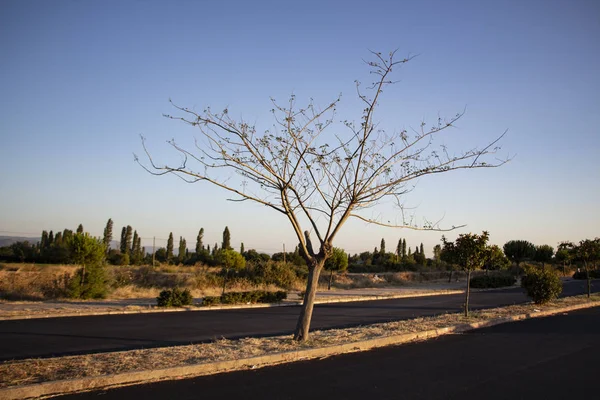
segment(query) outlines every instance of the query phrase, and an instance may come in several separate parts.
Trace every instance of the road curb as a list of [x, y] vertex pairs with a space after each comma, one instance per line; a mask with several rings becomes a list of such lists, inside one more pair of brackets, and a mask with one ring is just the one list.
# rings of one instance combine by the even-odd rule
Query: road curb
[[69, 380], [57, 381], [0, 389], [0, 400], [12, 400], [54, 396], [64, 394], [148, 383], [166, 380], [180, 379], [246, 369], [252, 369], [303, 360], [307, 360], [332, 356], [353, 352], [364, 351], [375, 348], [429, 339], [452, 333], [460, 333], [510, 322], [553, 315], [572, 311], [600, 306], [600, 301], [581, 304], [543, 311], [523, 314], [492, 320], [452, 326], [431, 330], [390, 336], [319, 348], [284, 352], [234, 360], [175, 367], [157, 370], [139, 371], [96, 377], [89, 377]]

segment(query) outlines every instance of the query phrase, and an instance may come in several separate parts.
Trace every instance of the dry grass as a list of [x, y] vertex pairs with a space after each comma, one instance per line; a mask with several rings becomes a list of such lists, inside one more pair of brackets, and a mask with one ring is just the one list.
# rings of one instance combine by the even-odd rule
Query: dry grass
[[[355, 342], [375, 338], [429, 330], [468, 323], [477, 322], [546, 310], [590, 302], [585, 296], [563, 298], [543, 306], [527, 304], [472, 312], [470, 317], [466, 318], [461, 314], [452, 314], [342, 329], [338, 329], [313, 332], [310, 341], [303, 343], [293, 342], [291, 335], [266, 338], [249, 338], [238, 340], [218, 340], [212, 343], [162, 348], [43, 359], [33, 359], [18, 361], [10, 361], [0, 364], [0, 388], [44, 382], [121, 373], [140, 370], [157, 369], [195, 364], [237, 359], [307, 348], [314, 348]], [[600, 295], [596, 294], [592, 296], [592, 302], [600, 302]]]

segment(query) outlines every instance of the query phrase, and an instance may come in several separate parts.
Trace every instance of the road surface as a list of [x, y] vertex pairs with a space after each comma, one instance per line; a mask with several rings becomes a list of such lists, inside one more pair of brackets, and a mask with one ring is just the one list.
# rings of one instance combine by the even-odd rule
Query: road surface
[[600, 354], [600, 306], [563, 315], [527, 320], [474, 331], [466, 334], [445, 336], [425, 342], [409, 344], [332, 357], [327, 359], [293, 363], [273, 367], [114, 389], [59, 397], [64, 400], [165, 399], [189, 400], [198, 398], [259, 400], [280, 399], [297, 400], [340, 399], [354, 400], [375, 399], [454, 399], [465, 400], [546, 399], [587, 399], [598, 398], [598, 377]]
[[[16, 359], [126, 350], [130, 349], [179, 345], [212, 341], [221, 337], [231, 338], [268, 336], [291, 333], [295, 327], [300, 307], [284, 307], [187, 312], [75, 317], [0, 321], [0, 361]], [[447, 312], [459, 312], [464, 301], [464, 294], [384, 300], [327, 304], [316, 305], [311, 329], [337, 328], [406, 319], [422, 316], [436, 315]], [[475, 293], [471, 295], [471, 309], [487, 308], [514, 304], [529, 301], [521, 289], [510, 289]], [[565, 283], [564, 294], [569, 295], [585, 292], [585, 281], [570, 281]], [[600, 287], [600, 282], [596, 281], [595, 288]]]

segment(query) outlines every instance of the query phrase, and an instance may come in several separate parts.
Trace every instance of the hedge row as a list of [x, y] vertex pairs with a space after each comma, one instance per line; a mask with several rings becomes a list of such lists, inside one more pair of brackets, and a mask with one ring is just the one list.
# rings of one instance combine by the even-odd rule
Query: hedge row
[[160, 307], [179, 307], [193, 304], [193, 298], [188, 288], [182, 291], [177, 288], [172, 289], [174, 290], [162, 290], [157, 299], [157, 305]]
[[287, 298], [287, 293], [284, 291], [271, 292], [258, 290], [257, 291], [241, 292], [230, 292], [226, 293], [221, 296], [205, 296], [202, 302], [202, 306], [207, 306], [219, 304], [237, 304], [260, 303], [277, 303]]
[[497, 288], [511, 286], [515, 284], [516, 280], [513, 276], [507, 275], [503, 275], [495, 276], [489, 275], [487, 276], [483, 275], [471, 278], [470, 284], [472, 288]]

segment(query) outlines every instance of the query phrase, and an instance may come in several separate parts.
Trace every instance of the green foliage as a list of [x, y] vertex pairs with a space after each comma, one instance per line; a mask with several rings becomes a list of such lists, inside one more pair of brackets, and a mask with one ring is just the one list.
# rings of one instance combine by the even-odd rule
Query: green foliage
[[471, 287], [476, 288], [497, 288], [511, 286], [516, 283], [516, 279], [511, 275], [481, 275], [483, 276], [472, 277], [470, 283]]
[[67, 297], [79, 299], [100, 299], [106, 297], [108, 290], [108, 280], [104, 266], [100, 264], [93, 264], [83, 268], [79, 268], [69, 282], [67, 286]]
[[563, 287], [562, 283], [556, 272], [549, 269], [542, 270], [535, 268], [527, 268], [525, 277], [523, 275], [521, 286], [525, 289], [528, 296], [537, 304], [544, 304], [558, 297], [562, 293]]
[[501, 270], [508, 269], [511, 264], [507, 257], [506, 257], [501, 249], [496, 245], [491, 245], [493, 246], [488, 246], [487, 251], [488, 252], [484, 267], [487, 270]]
[[535, 250], [534, 261], [540, 262], [543, 264], [548, 263], [551, 261], [554, 254], [554, 248], [548, 245], [539, 245], [541, 246], [536, 246]]
[[267, 303], [277, 303], [287, 299], [287, 293], [284, 291], [271, 292], [258, 290], [259, 291], [237, 292], [228, 292], [221, 296], [205, 296], [202, 303], [203, 306], [207, 306], [219, 304], [244, 304]]
[[230, 232], [227, 226], [226, 226], [223, 233], [223, 238], [221, 248], [225, 250], [230, 250], [232, 249], [231, 244], [231, 237]]
[[171, 261], [173, 257], [173, 249], [174, 249], [173, 235], [171, 231], [167, 242], [166, 253], [166, 259], [167, 261]]
[[68, 285], [67, 293], [69, 297], [86, 299], [95, 298], [104, 298], [108, 290], [107, 279], [103, 265], [106, 253], [103, 242], [99, 239], [94, 238], [85, 233], [77, 233], [74, 235], [67, 235], [67, 245], [72, 261], [76, 264], [84, 266], [78, 270]]
[[459, 266], [466, 271], [482, 268], [488, 256], [487, 251], [487, 242], [489, 238], [488, 232], [484, 231], [481, 235], [473, 234], [460, 234], [455, 242], [448, 242], [445, 237], [442, 237], [443, 247], [441, 254], [442, 260]]
[[112, 239], [113, 235], [113, 222], [111, 218], [109, 218], [103, 233], [103, 243], [104, 245], [107, 250], [107, 252], [110, 247], [110, 243]]
[[532, 259], [535, 256], [536, 250], [535, 246], [531, 243], [525, 240], [512, 240], [504, 244], [503, 249], [506, 256], [510, 260], [518, 265], [523, 261]]
[[157, 305], [160, 307], [180, 307], [194, 304], [193, 303], [193, 298], [188, 288], [182, 291], [178, 288], [175, 288], [171, 290], [162, 290], [157, 298]]
[[244, 257], [239, 253], [233, 250], [229, 249], [221, 249], [216, 252], [215, 259], [216, 262], [226, 268], [232, 268], [236, 270], [240, 270], [244, 269], [246, 265], [246, 261]]
[[69, 237], [67, 242], [67, 246], [69, 250], [71, 261], [76, 264], [85, 266], [102, 263], [105, 258], [105, 248], [103, 242], [99, 239], [94, 238], [85, 233], [78, 233]]
[[343, 249], [334, 247], [332, 256], [326, 260], [324, 267], [326, 270], [331, 271], [341, 272], [345, 271], [348, 267], [348, 257]]

